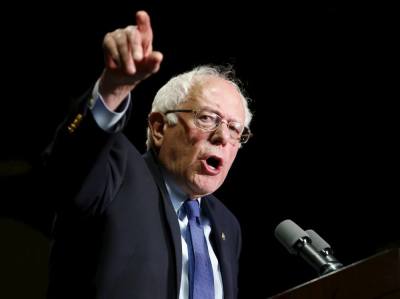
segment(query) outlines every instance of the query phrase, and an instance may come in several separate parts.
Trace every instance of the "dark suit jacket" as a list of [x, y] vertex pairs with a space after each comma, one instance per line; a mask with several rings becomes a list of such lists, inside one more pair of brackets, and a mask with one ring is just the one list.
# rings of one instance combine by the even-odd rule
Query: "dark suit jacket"
[[[138, 299], [177, 298], [179, 293], [182, 257], [180, 231], [178, 221], [165, 187], [155, 155], [149, 151], [143, 157], [122, 133], [106, 133], [97, 126], [90, 112], [82, 105], [75, 117], [68, 120], [59, 128], [48, 159], [48, 167], [50, 196], [54, 202], [57, 214], [54, 224], [53, 235], [54, 241], [50, 259], [49, 298], [83, 298]], [[211, 221], [212, 229], [211, 240], [220, 264], [224, 290], [224, 299], [237, 298], [238, 262], [241, 244], [240, 228], [236, 219], [218, 199], [211, 195], [202, 198], [202, 206]]]

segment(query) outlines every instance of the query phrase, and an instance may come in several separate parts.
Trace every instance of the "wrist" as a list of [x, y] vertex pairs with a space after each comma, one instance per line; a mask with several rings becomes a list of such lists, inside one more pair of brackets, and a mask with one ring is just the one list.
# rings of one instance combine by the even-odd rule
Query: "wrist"
[[121, 84], [122, 80], [114, 77], [116, 75], [111, 75], [107, 73], [107, 70], [105, 70], [100, 78], [99, 83], [98, 89], [99, 93], [102, 97], [104, 102], [109, 110], [115, 111], [119, 106], [127, 97], [131, 91], [134, 89], [138, 82], [132, 83], [130, 82], [126, 84]]

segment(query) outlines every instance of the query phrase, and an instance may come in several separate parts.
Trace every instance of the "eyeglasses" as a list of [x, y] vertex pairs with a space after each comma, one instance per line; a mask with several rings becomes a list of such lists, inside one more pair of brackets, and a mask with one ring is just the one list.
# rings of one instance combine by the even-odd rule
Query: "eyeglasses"
[[194, 119], [194, 124], [199, 128], [205, 131], [214, 131], [219, 128], [222, 123], [226, 124], [229, 130], [230, 137], [234, 140], [239, 142], [244, 145], [249, 139], [252, 135], [249, 128], [245, 127], [240, 123], [235, 121], [228, 121], [224, 120], [221, 116], [214, 112], [204, 109], [200, 110], [182, 109], [177, 109], [175, 110], [167, 110], [164, 114], [174, 113], [179, 112], [189, 113], [193, 113]]

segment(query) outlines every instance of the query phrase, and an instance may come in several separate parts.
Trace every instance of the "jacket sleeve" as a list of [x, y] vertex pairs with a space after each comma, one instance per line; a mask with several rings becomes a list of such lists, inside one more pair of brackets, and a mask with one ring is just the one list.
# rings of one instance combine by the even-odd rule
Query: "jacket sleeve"
[[121, 185], [127, 157], [127, 152], [124, 142], [117, 142], [121, 139], [125, 138], [121, 132], [127, 122], [128, 116], [124, 116], [113, 133], [102, 130], [96, 123], [88, 106], [90, 100], [91, 93], [87, 92], [84, 96], [80, 98], [66, 119], [58, 128], [52, 142], [46, 150], [44, 155], [45, 167], [45, 180], [48, 187], [50, 197], [57, 213], [71, 213], [81, 215], [91, 215], [101, 213], [111, 201]]

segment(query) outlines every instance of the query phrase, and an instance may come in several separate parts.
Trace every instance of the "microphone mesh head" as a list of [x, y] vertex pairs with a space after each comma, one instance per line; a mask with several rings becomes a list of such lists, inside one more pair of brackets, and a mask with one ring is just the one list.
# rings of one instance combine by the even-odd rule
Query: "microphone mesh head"
[[309, 236], [311, 240], [312, 244], [313, 247], [319, 252], [323, 250], [329, 249], [332, 247], [322, 238], [313, 230], [309, 229], [310, 230], [306, 230], [306, 232]]
[[278, 224], [275, 230], [275, 236], [282, 245], [292, 254], [296, 254], [296, 251], [293, 247], [298, 240], [305, 237], [309, 238], [309, 237], [306, 232], [302, 229], [295, 223], [291, 220], [287, 219]]

